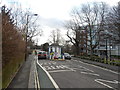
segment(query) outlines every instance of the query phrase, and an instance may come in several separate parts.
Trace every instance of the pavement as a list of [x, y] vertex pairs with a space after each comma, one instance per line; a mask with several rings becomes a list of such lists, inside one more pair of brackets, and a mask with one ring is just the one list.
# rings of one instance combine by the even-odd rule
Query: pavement
[[31, 79], [32, 80], [34, 81], [34, 77], [33, 76], [34, 70], [32, 69], [34, 69], [32, 64], [34, 60], [34, 55], [29, 55], [29, 56], [25, 62], [23, 64], [19, 70], [16, 75], [13, 79], [9, 85], [7, 89], [12, 88], [28, 88], [29, 87], [34, 88], [34, 84], [33, 86], [34, 82], [28, 83], [30, 82], [30, 77], [29, 76], [33, 77]]
[[[39, 88], [53, 88], [51, 89], [55, 88], [53, 85], [53, 84], [49, 78], [46, 73], [36, 62], [37, 62], [37, 58], [36, 56], [32, 54], [33, 55], [29, 55], [29, 56], [26, 61], [25, 61], [21, 67], [18, 71], [17, 73], [9, 85], [7, 89], [10, 90], [8, 89], [13, 89], [17, 88], [18, 90], [18, 88], [25, 89], [30, 88], [34, 89]], [[38, 75], [38, 79], [39, 77], [38, 82], [36, 78], [37, 78], [36, 74], [36, 72]], [[41, 86], [36, 86], [39, 84]]]

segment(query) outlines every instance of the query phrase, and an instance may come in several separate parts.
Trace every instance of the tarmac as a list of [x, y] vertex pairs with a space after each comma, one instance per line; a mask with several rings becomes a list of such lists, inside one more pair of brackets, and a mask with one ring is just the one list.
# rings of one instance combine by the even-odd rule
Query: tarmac
[[[16, 75], [13, 79], [9, 85], [7, 89], [12, 88], [35, 88], [35, 77], [36, 65], [35, 61], [36, 63], [35, 56], [34, 54], [31, 54], [23, 64], [19, 70]], [[94, 61], [87, 60], [76, 58], [74, 59], [80, 60], [87, 63], [93, 64], [98, 66], [103, 67], [110, 69], [114, 71], [118, 71], [120, 68], [118, 66], [114, 66], [101, 63], [97, 62], [92, 62]]]
[[120, 73], [120, 67], [118, 66], [111, 65], [107, 64], [94, 61], [82, 59], [74, 57], [74, 58], [83, 62], [91, 64], [102, 67], [108, 69], [115, 71]]

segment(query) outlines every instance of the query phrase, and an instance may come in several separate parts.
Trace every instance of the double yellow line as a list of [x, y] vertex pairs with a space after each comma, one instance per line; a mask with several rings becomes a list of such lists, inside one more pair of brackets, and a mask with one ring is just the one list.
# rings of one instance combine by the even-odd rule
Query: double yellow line
[[[38, 77], [38, 71], [37, 73], [36, 63], [35, 65], [35, 71], [34, 75], [35, 79], [35, 88], [36, 90], [40, 90], [40, 81]], [[35, 62], [34, 61], [34, 63], [35, 63]]]

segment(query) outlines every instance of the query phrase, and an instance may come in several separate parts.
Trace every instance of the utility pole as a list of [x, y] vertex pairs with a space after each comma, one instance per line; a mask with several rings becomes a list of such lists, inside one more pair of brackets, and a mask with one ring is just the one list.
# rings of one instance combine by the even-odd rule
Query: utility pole
[[29, 15], [27, 15], [27, 21], [26, 26], [26, 30], [25, 35], [26, 33], [25, 42], [26, 40], [25, 52], [25, 62], [27, 58], [27, 40], [28, 28], [28, 24], [29, 20], [28, 22]]

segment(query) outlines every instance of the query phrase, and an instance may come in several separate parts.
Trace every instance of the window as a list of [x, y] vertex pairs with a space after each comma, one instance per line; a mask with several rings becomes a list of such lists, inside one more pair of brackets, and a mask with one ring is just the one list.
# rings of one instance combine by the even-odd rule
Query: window
[[114, 45], [112, 45], [112, 49], [115, 49], [117, 47]]

